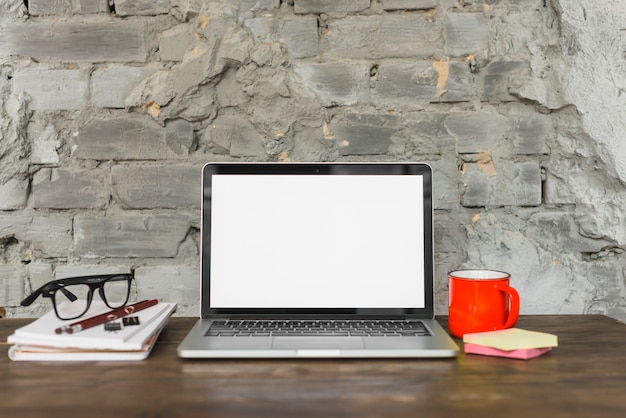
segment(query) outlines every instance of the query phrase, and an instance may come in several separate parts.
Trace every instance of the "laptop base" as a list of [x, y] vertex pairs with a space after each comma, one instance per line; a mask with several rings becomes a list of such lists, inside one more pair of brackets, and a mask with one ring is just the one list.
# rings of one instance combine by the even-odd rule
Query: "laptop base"
[[452, 358], [459, 354], [460, 348], [449, 336], [437, 321], [430, 319], [421, 320], [431, 331], [432, 335], [423, 337], [293, 337], [206, 337], [212, 319], [199, 319], [178, 348], [178, 356], [182, 358]]

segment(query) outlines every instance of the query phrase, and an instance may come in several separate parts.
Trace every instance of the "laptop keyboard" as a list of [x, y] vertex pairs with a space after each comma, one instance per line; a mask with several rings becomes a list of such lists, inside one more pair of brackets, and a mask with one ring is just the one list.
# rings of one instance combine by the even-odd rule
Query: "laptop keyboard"
[[393, 320], [262, 320], [255, 321], [248, 320], [215, 320], [205, 335], [210, 336], [264, 337], [271, 336], [371, 336], [431, 336], [430, 332], [421, 321]]

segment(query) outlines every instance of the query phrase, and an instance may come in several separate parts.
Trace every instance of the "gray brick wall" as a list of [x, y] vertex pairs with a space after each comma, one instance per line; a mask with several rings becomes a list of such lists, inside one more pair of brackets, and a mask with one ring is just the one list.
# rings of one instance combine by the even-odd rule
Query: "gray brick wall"
[[19, 70], [14, 73], [14, 87], [15, 91], [24, 93], [30, 98], [30, 108], [33, 110], [50, 111], [61, 110], [74, 110], [83, 108], [87, 106], [88, 92], [88, 73], [84, 70], [53, 70], [28, 69], [24, 70]]
[[191, 222], [189, 217], [181, 214], [161, 214], [157, 213], [148, 215], [138, 214], [123, 214], [115, 216], [83, 214], [75, 216], [73, 225], [74, 247], [72, 253], [78, 257], [91, 258], [172, 258], [177, 255], [179, 245], [185, 238], [190, 227]]
[[194, 142], [192, 125], [182, 120], [174, 120], [164, 127], [145, 117], [132, 118], [128, 117], [101, 119], [92, 120], [86, 123], [84, 127], [75, 134], [75, 142], [72, 148], [72, 156], [78, 159], [111, 160], [148, 160], [181, 159], [188, 157]]
[[0, 28], [0, 57], [13, 56], [25, 56], [41, 61], [74, 63], [115, 62], [146, 62], [150, 46], [147, 42], [148, 29], [144, 21], [129, 21], [125, 22], [112, 20], [90, 22], [78, 20], [69, 22], [43, 21], [14, 23]]
[[[621, 130], [595, 120], [624, 120], [617, 106], [586, 106], [625, 88], [616, 77], [601, 79], [587, 71], [589, 62], [600, 65], [602, 56], [619, 56], [612, 50], [592, 50], [588, 32], [611, 33], [620, 25], [596, 27], [562, 11], [582, 7], [571, 0], [543, 0], [470, 2], [451, 0], [250, 0], [195, 2], [176, 0], [11, 0], [0, 3], [0, 305], [14, 316], [36, 316], [50, 308], [42, 301], [25, 310], [17, 305], [25, 294], [48, 280], [75, 275], [135, 271], [138, 297], [159, 297], [179, 303], [178, 315], [198, 315], [200, 168], [209, 161], [427, 161], [434, 169], [436, 313], [446, 313], [446, 271], [458, 268], [484, 267], [510, 271], [522, 297], [523, 313], [607, 313], [625, 321], [626, 224], [623, 158], [596, 133]], [[592, 93], [581, 99], [573, 86]], [[571, 75], [584, 70], [593, 81]]]
[[[385, 15], [361, 16], [355, 16], [339, 19], [328, 24], [327, 40], [328, 44], [328, 54], [338, 58], [369, 59], [431, 57], [441, 50], [444, 42], [440, 24], [436, 22], [431, 22], [422, 14], [383, 14]], [[353, 36], [357, 32], [361, 36]]]
[[72, 170], [60, 168], [43, 168], [33, 174], [32, 185], [33, 208], [38, 209], [103, 209], [109, 200], [109, 194], [104, 186], [108, 183], [106, 175], [101, 169], [76, 169]]
[[101, 13], [106, 13], [110, 11], [108, 0], [29, 0], [28, 5], [28, 11], [31, 16], [56, 15], [88, 14]]

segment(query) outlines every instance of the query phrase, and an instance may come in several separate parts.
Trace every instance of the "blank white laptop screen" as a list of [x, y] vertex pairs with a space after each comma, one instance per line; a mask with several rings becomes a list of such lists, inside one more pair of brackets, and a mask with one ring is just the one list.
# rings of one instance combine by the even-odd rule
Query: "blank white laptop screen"
[[301, 175], [262, 175], [214, 174], [212, 178], [210, 273], [210, 308], [425, 308], [424, 270], [423, 179], [421, 175], [335, 175], [331, 176]]

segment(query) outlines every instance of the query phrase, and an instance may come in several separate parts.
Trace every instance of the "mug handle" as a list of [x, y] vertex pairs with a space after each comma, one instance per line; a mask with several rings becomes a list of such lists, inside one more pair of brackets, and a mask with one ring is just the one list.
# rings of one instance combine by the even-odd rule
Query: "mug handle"
[[498, 286], [497, 289], [503, 292], [508, 296], [509, 304], [508, 314], [506, 322], [503, 326], [505, 329], [513, 327], [516, 323], [518, 319], [520, 306], [520, 299], [517, 290], [509, 286], [505, 285], [503, 286]]

